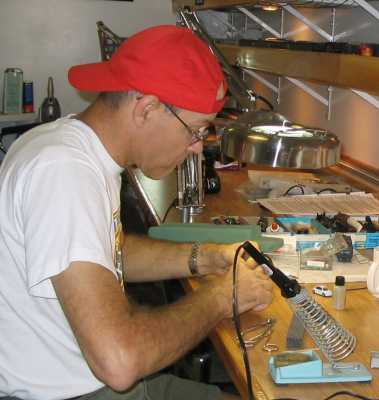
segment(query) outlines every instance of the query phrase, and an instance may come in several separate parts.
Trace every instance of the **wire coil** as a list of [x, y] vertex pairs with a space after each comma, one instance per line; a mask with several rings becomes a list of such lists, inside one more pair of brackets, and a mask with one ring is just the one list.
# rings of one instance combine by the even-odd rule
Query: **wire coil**
[[328, 314], [326, 310], [312, 298], [308, 294], [304, 287], [299, 294], [289, 300], [289, 302], [296, 313], [315, 342], [331, 364], [333, 365], [338, 361], [343, 359], [350, 355], [354, 350], [356, 346], [356, 340], [355, 336], [339, 324], [332, 316]]

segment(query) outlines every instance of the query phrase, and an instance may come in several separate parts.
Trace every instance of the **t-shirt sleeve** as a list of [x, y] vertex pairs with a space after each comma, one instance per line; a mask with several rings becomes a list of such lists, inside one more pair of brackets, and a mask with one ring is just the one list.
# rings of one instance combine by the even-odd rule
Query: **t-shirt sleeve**
[[49, 298], [57, 298], [50, 278], [67, 269], [73, 261], [86, 261], [99, 264], [115, 273], [113, 262], [113, 232], [111, 203], [104, 179], [95, 168], [85, 162], [60, 160], [39, 165], [31, 171], [23, 193], [22, 214], [25, 236], [26, 279], [31, 295]]

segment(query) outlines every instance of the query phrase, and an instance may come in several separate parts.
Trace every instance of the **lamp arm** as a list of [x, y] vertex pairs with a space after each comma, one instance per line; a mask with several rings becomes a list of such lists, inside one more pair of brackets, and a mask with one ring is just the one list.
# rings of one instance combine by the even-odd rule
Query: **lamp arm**
[[224, 71], [229, 77], [229, 90], [240, 105], [243, 111], [247, 112], [256, 109], [256, 95], [246, 84], [244, 80], [240, 78], [240, 77], [229, 63], [226, 58], [216, 45], [213, 39], [202, 25], [195, 12], [187, 9], [179, 9], [178, 13], [184, 24], [202, 39], [209, 47], [220, 63]]

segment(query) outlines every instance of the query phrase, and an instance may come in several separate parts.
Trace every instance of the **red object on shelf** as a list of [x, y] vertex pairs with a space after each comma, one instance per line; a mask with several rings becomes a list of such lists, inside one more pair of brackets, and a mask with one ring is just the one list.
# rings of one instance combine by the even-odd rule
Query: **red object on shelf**
[[373, 56], [374, 51], [372, 46], [367, 44], [361, 44], [359, 47], [359, 54], [363, 56]]
[[33, 86], [33, 82], [31, 81], [24, 81], [23, 84], [23, 112], [26, 113], [33, 113], [34, 111], [34, 101]]

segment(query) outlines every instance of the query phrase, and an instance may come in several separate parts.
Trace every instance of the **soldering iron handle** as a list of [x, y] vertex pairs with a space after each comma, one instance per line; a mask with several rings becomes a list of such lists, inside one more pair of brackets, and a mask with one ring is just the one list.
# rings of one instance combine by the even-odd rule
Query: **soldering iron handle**
[[273, 282], [281, 289], [281, 293], [283, 297], [287, 298], [291, 298], [295, 296], [300, 293], [301, 287], [295, 279], [291, 279], [287, 276], [279, 269], [275, 267], [270, 259], [253, 246], [250, 242], [246, 241], [243, 245], [243, 248], [247, 254], [255, 260], [257, 264], [261, 266], [270, 277]]

